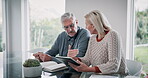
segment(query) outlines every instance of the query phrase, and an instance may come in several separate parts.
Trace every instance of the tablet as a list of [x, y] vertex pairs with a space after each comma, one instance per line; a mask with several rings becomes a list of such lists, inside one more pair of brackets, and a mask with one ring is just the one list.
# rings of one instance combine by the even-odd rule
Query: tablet
[[67, 66], [68, 62], [69, 62], [75, 65], [79, 66], [80, 64], [75, 61], [75, 60], [70, 57], [64, 57], [60, 56], [55, 58], [62, 60]]

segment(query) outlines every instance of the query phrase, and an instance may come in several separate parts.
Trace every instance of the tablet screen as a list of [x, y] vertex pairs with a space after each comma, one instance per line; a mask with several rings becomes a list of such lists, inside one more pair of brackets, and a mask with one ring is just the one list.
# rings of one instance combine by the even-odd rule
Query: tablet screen
[[67, 66], [68, 62], [69, 62], [75, 65], [79, 66], [80, 64], [75, 61], [75, 60], [70, 57], [57, 57], [55, 58], [62, 60]]

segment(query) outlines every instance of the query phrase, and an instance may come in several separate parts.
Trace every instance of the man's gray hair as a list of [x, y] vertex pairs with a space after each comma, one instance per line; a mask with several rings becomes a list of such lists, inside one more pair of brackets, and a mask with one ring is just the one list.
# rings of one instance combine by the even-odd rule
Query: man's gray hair
[[61, 16], [61, 20], [62, 24], [65, 20], [73, 20], [73, 23], [76, 19], [76, 18], [74, 14], [69, 12], [65, 13]]

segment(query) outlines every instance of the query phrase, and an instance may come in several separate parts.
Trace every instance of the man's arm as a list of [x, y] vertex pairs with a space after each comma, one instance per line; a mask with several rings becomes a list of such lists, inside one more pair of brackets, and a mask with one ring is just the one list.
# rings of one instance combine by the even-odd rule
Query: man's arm
[[50, 50], [49, 50], [44, 54], [47, 54], [51, 56], [55, 56], [54, 57], [59, 53], [59, 49], [58, 46], [59, 48], [60, 35], [58, 37], [52, 46]]
[[46, 54], [41, 53], [43, 52], [39, 52], [35, 54], [32, 55], [36, 57], [35, 58], [40, 60], [41, 61], [47, 61], [51, 60], [55, 61], [53, 60], [57, 61], [56, 60], [53, 56], [56, 56], [59, 52], [58, 45], [59, 41], [58, 43], [59, 39], [59, 36], [61, 35], [59, 35], [51, 49], [44, 53]]
[[55, 57], [58, 53], [59, 55], [59, 44], [60, 42], [58, 41], [61, 41], [61, 33], [56, 40], [54, 44], [51, 48], [51, 49], [46, 52], [45, 54], [47, 54], [51, 56], [51, 60], [57, 62], [57, 63], [61, 63], [62, 62], [55, 58]]
[[79, 53], [78, 53], [76, 57], [83, 57], [85, 55], [87, 48], [90, 36], [90, 34], [87, 30], [87, 32], [85, 32], [82, 34], [80, 39], [78, 40], [80, 40], [78, 46]]

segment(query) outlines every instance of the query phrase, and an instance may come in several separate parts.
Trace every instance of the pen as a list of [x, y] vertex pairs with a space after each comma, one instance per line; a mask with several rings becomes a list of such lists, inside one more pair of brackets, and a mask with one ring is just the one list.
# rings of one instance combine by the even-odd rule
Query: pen
[[45, 56], [47, 55], [43, 54], [43, 63], [45, 60]]
[[69, 43], [68, 50], [72, 49], [71, 48], [71, 45]]

